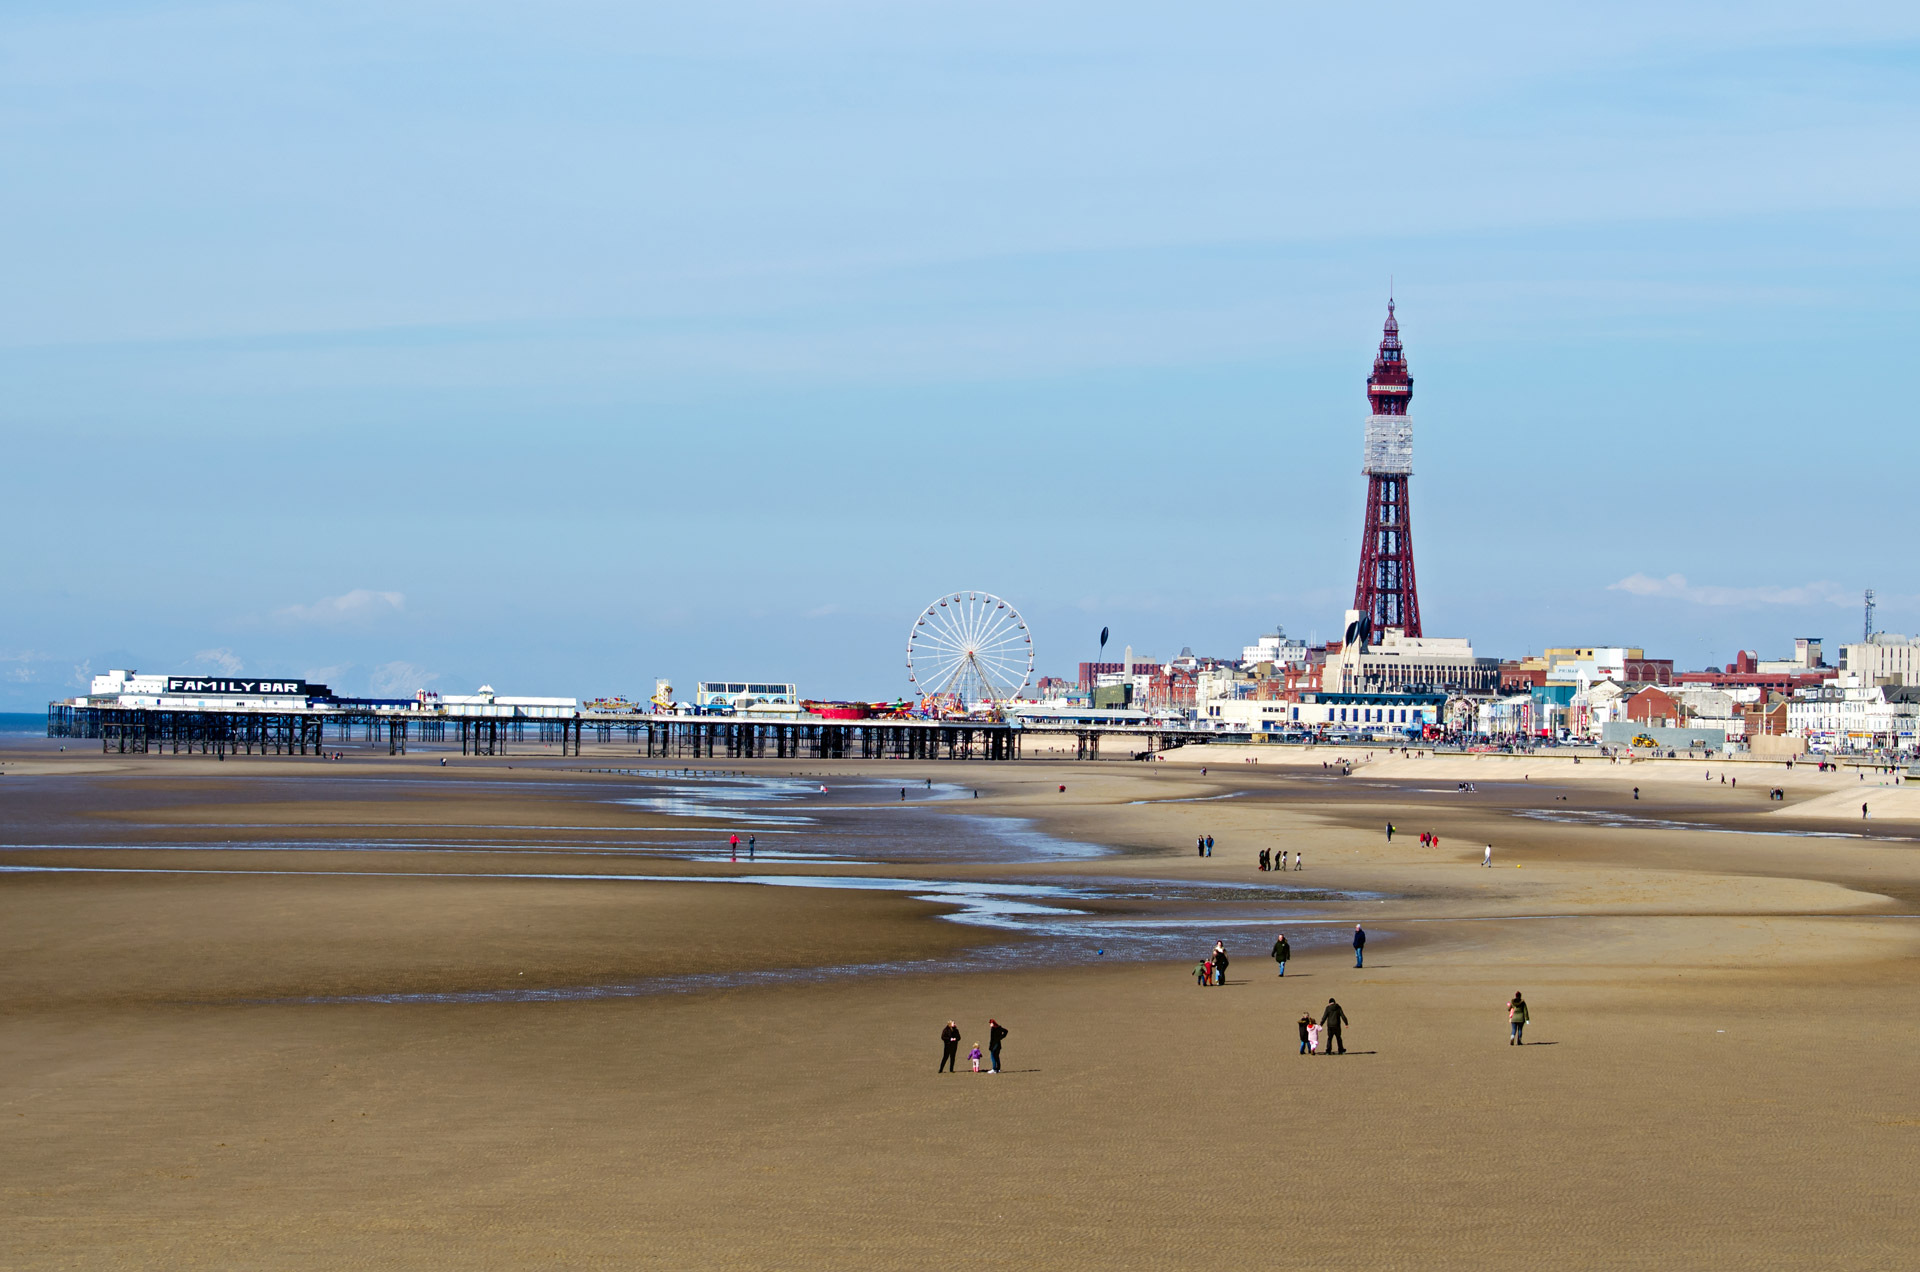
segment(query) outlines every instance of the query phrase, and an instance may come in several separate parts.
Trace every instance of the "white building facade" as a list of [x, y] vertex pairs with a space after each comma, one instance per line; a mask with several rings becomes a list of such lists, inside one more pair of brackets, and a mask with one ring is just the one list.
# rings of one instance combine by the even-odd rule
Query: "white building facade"
[[1276, 669], [1292, 666], [1305, 666], [1310, 658], [1307, 643], [1286, 637], [1283, 628], [1277, 628], [1275, 633], [1259, 637], [1256, 644], [1243, 647], [1241, 666], [1247, 670], [1263, 662], [1273, 664]]
[[1788, 733], [1804, 739], [1809, 750], [1830, 753], [1879, 750], [1913, 751], [1920, 728], [1920, 685], [1867, 685], [1860, 676], [1848, 674], [1839, 681], [1801, 690], [1788, 703]]
[[[1398, 628], [1388, 628], [1375, 642], [1352, 642], [1330, 657], [1324, 680], [1330, 689], [1337, 685], [1339, 692], [1353, 693], [1418, 687], [1490, 694], [1499, 688], [1500, 666], [1498, 659], [1476, 657], [1468, 638], [1408, 637]], [[1359, 616], [1349, 611], [1349, 624]]]
[[1869, 685], [1880, 682], [1902, 685], [1920, 685], [1920, 640], [1910, 640], [1907, 636], [1891, 633], [1876, 633], [1866, 641], [1841, 645], [1842, 666], [1845, 671], [1861, 678], [1861, 683]]

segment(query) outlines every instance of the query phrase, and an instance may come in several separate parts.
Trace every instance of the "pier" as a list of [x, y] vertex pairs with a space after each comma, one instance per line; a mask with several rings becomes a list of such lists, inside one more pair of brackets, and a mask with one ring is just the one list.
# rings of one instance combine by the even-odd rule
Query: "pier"
[[743, 719], [735, 717], [582, 713], [570, 718], [472, 716], [362, 708], [280, 711], [83, 706], [55, 703], [48, 707], [47, 737], [100, 741], [102, 753], [143, 754], [322, 756], [331, 748], [377, 746], [384, 741], [389, 755], [406, 755], [410, 742], [458, 743], [460, 755], [505, 756], [510, 745], [559, 745], [560, 755], [581, 755], [584, 743], [631, 746], [639, 757], [658, 759], [784, 759], [1019, 760], [1022, 736], [1040, 733], [1074, 735], [1076, 759], [1100, 759], [1102, 740], [1115, 744], [1111, 758], [1130, 758], [1217, 736], [1193, 731], [1130, 727], [1037, 729], [990, 721], [897, 719], [852, 721]]

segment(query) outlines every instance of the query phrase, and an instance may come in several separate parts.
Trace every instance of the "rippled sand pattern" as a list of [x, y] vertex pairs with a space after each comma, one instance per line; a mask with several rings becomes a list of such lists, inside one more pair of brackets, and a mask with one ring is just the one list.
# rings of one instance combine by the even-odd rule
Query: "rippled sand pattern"
[[[829, 775], [617, 773], [617, 758], [439, 767], [426, 756], [332, 764], [47, 756], [13, 749], [0, 800], [0, 1267], [62, 1267], [1184, 1268], [1905, 1267], [1913, 1263], [1920, 1107], [1912, 1081], [1920, 895], [1911, 824], [1841, 827], [1793, 812], [1836, 798], [1809, 775], [1782, 804], [1641, 774], [1478, 771], [1471, 799], [1412, 763], [1345, 778], [1193, 763], [848, 766]], [[944, 1022], [983, 1044], [989, 1015], [1011, 1028], [1000, 1076], [935, 1074]], [[1350, 1016], [1344, 1057], [1299, 1056], [1294, 1021], [1335, 996]], [[1199, 989], [1190, 968], [1217, 937], [1233, 954], [1227, 985]], [[1504, 1004], [1517, 988], [1535, 1005], [1524, 1048], [1508, 1046]], [[1258, 873], [1253, 854], [1275, 845], [1306, 853], [1302, 872]], [[1285, 980], [1265, 954], [1277, 929], [1295, 946]], [[752, 830], [759, 856], [735, 862], [726, 837]], [[1365, 969], [1352, 966], [1353, 924], [1370, 931]]]

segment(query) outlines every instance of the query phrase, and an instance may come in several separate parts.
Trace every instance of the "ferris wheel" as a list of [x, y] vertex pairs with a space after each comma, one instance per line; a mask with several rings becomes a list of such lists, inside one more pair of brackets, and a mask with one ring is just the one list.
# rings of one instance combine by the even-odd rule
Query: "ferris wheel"
[[1034, 662], [1031, 635], [1020, 613], [1007, 601], [986, 592], [969, 591], [940, 596], [917, 617], [909, 633], [907, 660], [909, 677], [925, 699], [948, 699], [965, 711], [984, 703], [996, 711], [1031, 681]]

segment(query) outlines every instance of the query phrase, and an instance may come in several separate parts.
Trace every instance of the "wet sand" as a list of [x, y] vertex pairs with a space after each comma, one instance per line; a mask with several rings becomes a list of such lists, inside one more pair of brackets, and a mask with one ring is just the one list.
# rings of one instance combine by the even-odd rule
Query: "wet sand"
[[[609, 761], [280, 760], [58, 756], [13, 749], [0, 782], [4, 868], [0, 920], [0, 1266], [887, 1267], [987, 1262], [1036, 1267], [1325, 1266], [1906, 1267], [1917, 1235], [1908, 1184], [1920, 1159], [1913, 958], [1920, 949], [1920, 820], [1842, 827], [1822, 806], [1852, 792], [1797, 769], [1785, 804], [1639, 765], [1552, 775], [1474, 760], [1377, 763], [1336, 779], [1318, 764], [1127, 764], [902, 765], [738, 764], [780, 780], [763, 786], [591, 774]], [[935, 1075], [938, 1029], [951, 1017], [982, 1043], [989, 1014], [1011, 1027], [1002, 1076]], [[1334, 995], [1352, 1016], [1346, 1057], [1299, 1057], [1293, 1020]], [[1235, 954], [1228, 985], [1199, 991], [1187, 972], [1217, 932]], [[1535, 1006], [1526, 1048], [1508, 1047], [1503, 1004], [1519, 988]], [[768, 861], [729, 862], [723, 841], [748, 812]], [[1304, 871], [1263, 876], [1252, 856], [1274, 843], [1305, 852]], [[1284, 982], [1264, 952], [1282, 926], [1298, 947]], [[1363, 971], [1345, 946], [1354, 921], [1373, 933]]]

